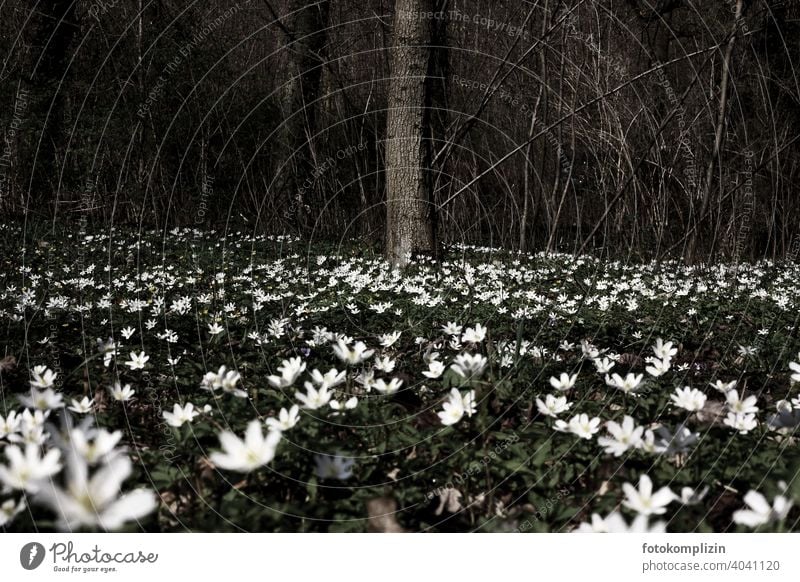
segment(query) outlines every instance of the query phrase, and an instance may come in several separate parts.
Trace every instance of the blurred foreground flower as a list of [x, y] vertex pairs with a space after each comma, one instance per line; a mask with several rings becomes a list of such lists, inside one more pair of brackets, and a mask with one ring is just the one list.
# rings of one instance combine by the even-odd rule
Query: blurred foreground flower
[[10, 445], [5, 448], [5, 455], [9, 462], [8, 466], [0, 464], [0, 483], [9, 488], [34, 493], [38, 491], [40, 482], [56, 474], [61, 470], [60, 459], [60, 451], [56, 449], [49, 450], [42, 458], [39, 445], [31, 443], [26, 445], [24, 454], [18, 446]]
[[12, 521], [16, 515], [25, 509], [26, 505], [24, 498], [16, 502], [12, 498], [0, 504], [0, 527], [3, 527]]
[[623, 516], [618, 512], [614, 511], [604, 518], [597, 514], [592, 514], [591, 523], [581, 523], [575, 531], [577, 533], [666, 533], [666, 524], [662, 521], [649, 525], [647, 516], [641, 514], [637, 516], [629, 526]]
[[90, 477], [88, 463], [77, 454], [72, 454], [68, 462], [66, 488], [62, 489], [51, 481], [35, 498], [49, 506], [59, 517], [59, 529], [70, 531], [82, 526], [97, 527], [106, 530], [115, 530], [121, 528], [128, 521], [137, 520], [153, 511], [157, 505], [156, 498], [152, 491], [142, 488], [120, 495], [122, 482], [132, 474], [132, 462], [126, 455], [118, 455], [113, 457]]
[[744, 501], [748, 509], [744, 509], [734, 512], [733, 517], [733, 522], [747, 527], [754, 528], [767, 524], [785, 519], [789, 511], [793, 505], [793, 502], [782, 495], [776, 495], [771, 506], [761, 493], [751, 489], [744, 497]]

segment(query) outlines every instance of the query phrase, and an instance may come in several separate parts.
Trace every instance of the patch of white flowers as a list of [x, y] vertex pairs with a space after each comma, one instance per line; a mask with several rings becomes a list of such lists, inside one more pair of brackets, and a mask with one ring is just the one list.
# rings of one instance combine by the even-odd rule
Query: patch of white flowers
[[[556, 446], [572, 447], [592, 455], [652, 461], [656, 454], [677, 465], [701, 444], [702, 421], [731, 439], [755, 439], [774, 431], [792, 438], [800, 424], [800, 353], [776, 379], [788, 388], [774, 401], [743, 380], [724, 375], [697, 382], [698, 365], [677, 339], [650, 338], [646, 329], [625, 333], [625, 354], [615, 353], [595, 339], [566, 338], [552, 343], [521, 337], [501, 340], [492, 321], [446, 321], [437, 308], [489, 305], [499, 317], [539, 321], [558, 330], [582, 318], [584, 309], [615, 314], [661, 306], [682, 310], [681, 317], [705, 318], [700, 305], [689, 308], [680, 301], [750, 297], [786, 312], [797, 309], [796, 296], [774, 290], [792, 283], [788, 276], [768, 293], [758, 286], [758, 268], [746, 276], [722, 266], [703, 276], [677, 266], [665, 271], [662, 266], [616, 267], [585, 282], [586, 298], [571, 293], [561, 281], [579, 277], [579, 267], [596, 267], [592, 259], [557, 255], [565, 277], [553, 277], [557, 269], [516, 262], [509, 269], [488, 262], [475, 266], [445, 262], [410, 276], [385, 267], [378, 261], [316, 258], [316, 268], [304, 269], [283, 258], [250, 265], [240, 273], [192, 272], [180, 274], [166, 266], [113, 281], [68, 268], [59, 295], [44, 296], [37, 289], [5, 289], [0, 316], [14, 322], [24, 321], [33, 306], [42, 305], [51, 312], [80, 313], [82, 317], [123, 317], [122, 325], [91, 344], [105, 370], [102, 383], [74, 393], [61, 390], [62, 374], [43, 365], [33, 365], [17, 408], [0, 409], [0, 528], [18, 518], [28, 505], [48, 507], [61, 528], [118, 529], [154, 512], [159, 498], [150, 490], [124, 487], [134, 470], [123, 429], [91, 427], [93, 415], [139, 413], [153, 388], [163, 387], [152, 370], [168, 362], [176, 379], [198, 354], [174, 346], [186, 340], [186, 322], [191, 322], [204, 343], [238, 342], [254, 351], [279, 346], [269, 374], [257, 375], [249, 361], [203, 359], [207, 372], [180, 378], [183, 391], [152, 414], [182, 437], [200, 428], [213, 431], [219, 443], [204, 461], [221, 471], [268, 474], [295, 437], [327, 436], [327, 425], [367, 421], [407, 398], [420, 398], [426, 405], [425, 419], [449, 436], [484, 426], [497, 390], [507, 389], [520, 398], [522, 414], [539, 430], [547, 427]], [[608, 485], [618, 510], [588, 515], [575, 531], [612, 532], [663, 532], [672, 503], [688, 506], [702, 504], [709, 486], [683, 487], [677, 495], [665, 481], [656, 487], [646, 473], [616, 478]], [[414, 320], [401, 298], [430, 310], [433, 328], [429, 338], [410, 324], [402, 330], [329, 330], [317, 319], [329, 313]], [[769, 498], [751, 489], [732, 516], [734, 523], [750, 529], [782, 523], [794, 506], [785, 490]], [[321, 480], [357, 481], [359, 458], [325, 442], [309, 454], [307, 473]], [[749, 366], [761, 357], [761, 340], [737, 347], [731, 358]], [[659, 418], [647, 417], [637, 403], [658, 401]], [[78, 284], [84, 295], [96, 293], [93, 305], [65, 291]], [[71, 419], [62, 433], [51, 429], [63, 415]], [[527, 375], [532, 368], [543, 373], [533, 382]], [[33, 338], [44, 345], [57, 339], [53, 336]], [[205, 290], [191, 295], [188, 290], [204, 282]], [[59, 276], [40, 274], [49, 286]], [[210, 399], [222, 412], [212, 418]]]

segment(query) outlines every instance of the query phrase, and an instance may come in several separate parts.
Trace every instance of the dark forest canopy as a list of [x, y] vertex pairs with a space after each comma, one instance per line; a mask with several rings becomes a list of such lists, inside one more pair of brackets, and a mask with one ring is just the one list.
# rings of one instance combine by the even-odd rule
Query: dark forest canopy
[[796, 257], [800, 239], [800, 82], [797, 70], [800, 18], [798, 3], [760, 0], [445, 1], [293, 0], [94, 0], [22, 0], [0, 6], [2, 57], [0, 68], [0, 216], [162, 226], [245, 222], [257, 230], [323, 237], [365, 237], [381, 245], [386, 228], [387, 158], [404, 159], [387, 151], [387, 123], [417, 123], [386, 111], [404, 89], [391, 81], [398, 25], [423, 40], [418, 64], [425, 69], [419, 104], [421, 182], [430, 197], [431, 219], [439, 241], [461, 241], [532, 250], [606, 250], [719, 258]]

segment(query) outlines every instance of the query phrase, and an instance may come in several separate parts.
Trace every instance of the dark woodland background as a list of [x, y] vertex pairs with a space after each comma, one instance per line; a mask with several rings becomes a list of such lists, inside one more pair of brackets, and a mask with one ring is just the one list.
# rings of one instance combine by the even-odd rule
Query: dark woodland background
[[503, 246], [511, 249], [628, 252], [649, 256], [684, 255], [688, 260], [796, 257], [800, 230], [800, 79], [800, 3], [763, 0], [603, 0], [599, 1], [327, 0], [311, 3], [294, 0], [80, 0], [19, 0], [0, 4], [0, 133], [0, 219], [127, 224], [161, 228], [176, 226], [218, 227], [233, 223], [262, 231], [320, 238], [361, 237], [378, 245], [384, 242], [387, 225], [386, 137], [388, 104], [406, 95], [391, 83], [392, 47], [400, 42], [395, 30], [402, 19], [424, 22], [424, 35], [403, 42], [424, 45], [422, 102], [407, 105], [419, 109], [425, 186], [436, 212], [429, 215], [439, 241]]

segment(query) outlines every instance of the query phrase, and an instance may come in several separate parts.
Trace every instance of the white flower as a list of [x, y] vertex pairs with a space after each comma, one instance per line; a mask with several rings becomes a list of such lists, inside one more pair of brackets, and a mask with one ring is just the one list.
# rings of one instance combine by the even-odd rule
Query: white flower
[[225, 330], [222, 326], [215, 322], [208, 324], [208, 328], [209, 334], [213, 336], [221, 333]]
[[20, 425], [22, 421], [22, 417], [18, 415], [15, 411], [10, 411], [5, 419], [1, 414], [0, 417], [0, 439], [19, 431]]
[[603, 374], [607, 374], [615, 366], [615, 362], [607, 357], [603, 358], [597, 358], [593, 360], [595, 366], [598, 373]]
[[443, 410], [437, 413], [443, 425], [448, 426], [453, 425], [460, 421], [464, 414], [463, 404], [459, 395], [459, 399], [451, 399], [443, 403]]
[[759, 349], [755, 347], [738, 345], [738, 351], [741, 357], [745, 357], [752, 356], [756, 354]]
[[343, 403], [343, 404], [336, 400], [331, 400], [329, 405], [332, 409], [337, 411], [346, 410], [351, 410], [356, 408], [358, 404], [358, 397], [353, 396]]
[[342, 457], [341, 453], [333, 456], [320, 454], [315, 455], [315, 474], [320, 479], [329, 479], [346, 480], [352, 476], [352, 469], [356, 459]]
[[651, 479], [645, 474], [641, 474], [639, 481], [638, 491], [634, 486], [629, 483], [624, 483], [622, 487], [626, 497], [623, 505], [643, 515], [660, 515], [666, 513], [666, 506], [677, 498], [670, 488], [666, 486], [653, 493], [653, 485]]
[[633, 418], [626, 415], [621, 425], [613, 421], [608, 421], [606, 427], [612, 438], [606, 437], [598, 437], [598, 444], [604, 447], [607, 454], [612, 454], [618, 457], [630, 449], [639, 447], [642, 442], [642, 435], [644, 431], [644, 427], [640, 426], [636, 426]]
[[655, 345], [652, 348], [654, 353], [657, 358], [664, 360], [664, 359], [669, 360], [677, 354], [677, 348], [673, 348], [673, 342], [665, 342], [660, 338], [658, 338]]
[[180, 427], [187, 422], [191, 423], [200, 413], [194, 410], [194, 406], [191, 402], [183, 406], [175, 402], [172, 412], [167, 411], [163, 411], [162, 414], [168, 425], [175, 427]]
[[374, 350], [368, 350], [366, 346], [363, 342], [359, 341], [351, 348], [343, 341], [340, 338], [337, 343], [333, 348], [335, 355], [345, 363], [351, 365], [356, 365], [366, 360], [373, 355]]
[[73, 429], [70, 433], [70, 442], [73, 450], [89, 463], [93, 464], [110, 455], [123, 436], [121, 431], [116, 431], [111, 433], [104, 429], [85, 431], [78, 429]]
[[443, 410], [437, 413], [443, 425], [448, 426], [455, 424], [461, 420], [464, 415], [471, 416], [476, 412], [475, 394], [474, 389], [463, 395], [457, 388], [451, 388], [448, 400], [443, 403]]
[[222, 388], [223, 392], [231, 394], [236, 397], [246, 398], [247, 394], [244, 390], [237, 388], [237, 382], [241, 379], [241, 375], [236, 370], [227, 370], [225, 366], [221, 366], [217, 373], [209, 372], [205, 374], [201, 384], [201, 388], [212, 391]]
[[670, 369], [671, 365], [671, 359], [646, 358], [650, 365], [645, 367], [645, 371], [649, 374], [654, 377], [658, 377], [663, 375]]
[[[461, 395], [464, 410], [466, 415], [470, 417], [477, 412], [477, 404], [475, 401], [475, 390], [471, 390]], [[451, 390], [451, 397], [455, 396], [454, 395], [452, 389]]]
[[693, 412], [701, 410], [704, 406], [707, 399], [706, 395], [697, 389], [696, 389], [687, 386], [682, 389], [678, 388], [675, 389], [675, 393], [671, 395], [671, 399], [675, 405], [688, 411]]
[[567, 398], [563, 396], [557, 397], [551, 394], [547, 394], [544, 402], [538, 398], [536, 400], [537, 409], [541, 414], [555, 418], [559, 414], [568, 410], [573, 404], [567, 402]]
[[27, 443], [24, 454], [17, 445], [9, 445], [5, 447], [5, 455], [9, 462], [8, 466], [0, 464], [0, 483], [12, 489], [24, 490], [30, 493], [36, 493], [41, 481], [54, 475], [61, 470], [60, 459], [60, 451], [56, 449], [51, 449], [42, 457], [40, 453], [40, 447], [33, 443]]
[[130, 352], [130, 360], [125, 362], [126, 367], [127, 365], [132, 370], [143, 369], [149, 358], [143, 350], [138, 356], [135, 352]]
[[754, 490], [750, 490], [744, 497], [744, 501], [748, 509], [744, 509], [734, 512], [733, 517], [733, 522], [747, 527], [754, 528], [777, 521], [785, 519], [794, 503], [782, 495], [776, 495], [771, 506], [762, 494]]
[[557, 420], [554, 424], [554, 429], [560, 432], [569, 432], [580, 438], [590, 440], [600, 429], [601, 418], [596, 417], [589, 419], [588, 414], [580, 414], [575, 416], [567, 423], [562, 420]]
[[749, 413], [743, 413], [729, 412], [723, 422], [724, 424], [737, 431], [741, 434], [746, 434], [756, 428], [758, 424], [755, 414]]
[[399, 339], [401, 335], [401, 331], [396, 331], [389, 334], [384, 334], [380, 336], [379, 340], [382, 347], [387, 348], [392, 346]]
[[645, 429], [643, 436], [642, 441], [639, 446], [641, 450], [647, 453], [654, 453], [659, 452], [657, 444], [655, 439], [655, 435], [654, 431], [650, 429]]
[[130, 400], [135, 392], [128, 383], [123, 387], [119, 382], [115, 382], [114, 386], [108, 388], [110, 395], [116, 400], [121, 402], [125, 402]]
[[283, 360], [281, 366], [278, 367], [278, 371], [282, 375], [278, 376], [272, 375], [268, 377], [268, 381], [273, 387], [281, 389], [286, 388], [293, 385], [297, 378], [306, 368], [306, 364], [299, 356], [288, 360]]
[[47, 389], [53, 387], [57, 376], [57, 374], [45, 366], [41, 365], [34, 367], [32, 374], [33, 378], [30, 382], [31, 388]]
[[63, 395], [55, 392], [52, 388], [48, 388], [42, 391], [32, 387], [30, 396], [20, 396], [19, 401], [26, 407], [41, 410], [50, 410], [64, 407], [63, 399]]
[[578, 374], [574, 374], [571, 376], [566, 373], [562, 373], [559, 378], [553, 377], [549, 378], [549, 382], [552, 387], [557, 390], [564, 391], [568, 390], [574, 387]]
[[401, 379], [393, 378], [388, 384], [382, 379], [375, 381], [372, 387], [377, 391], [383, 394], [393, 394], [397, 392], [401, 386], [403, 382]]
[[438, 378], [444, 373], [445, 369], [445, 365], [441, 362], [437, 360], [434, 360], [428, 363], [429, 369], [426, 371], [421, 372], [425, 377], [433, 379]]
[[476, 354], [472, 355], [465, 353], [457, 356], [454, 360], [454, 364], [451, 365], [451, 369], [462, 378], [467, 379], [478, 375], [482, 372], [488, 361], [485, 357], [480, 354]]
[[248, 425], [244, 439], [240, 439], [230, 431], [224, 431], [217, 436], [224, 452], [215, 452], [211, 454], [210, 461], [220, 468], [242, 472], [249, 472], [267, 464], [274, 458], [278, 444], [282, 437], [282, 431], [268, 431], [266, 438], [263, 436], [260, 420], [253, 420]]
[[736, 390], [731, 390], [726, 393], [726, 400], [728, 408], [731, 412], [739, 414], [754, 413], [758, 412], [759, 408], [756, 404], [757, 400], [757, 396], [750, 396], [742, 400]]
[[51, 482], [48, 486], [43, 488], [38, 497], [58, 515], [60, 529], [71, 531], [81, 526], [98, 527], [105, 530], [115, 530], [120, 528], [128, 521], [137, 520], [153, 511], [157, 506], [156, 496], [148, 489], [139, 489], [120, 495], [122, 482], [132, 474], [132, 463], [126, 455], [120, 455], [112, 458], [89, 478], [89, 469], [85, 461], [77, 455], [72, 455], [68, 463], [66, 488], [62, 489]]
[[619, 512], [615, 511], [604, 518], [597, 514], [592, 514], [591, 523], [582, 523], [574, 532], [581, 533], [665, 533], [666, 529], [666, 524], [662, 521], [649, 525], [647, 516], [640, 514], [635, 517], [632, 523], [628, 525], [623, 516]]
[[19, 443], [42, 445], [49, 436], [44, 431], [44, 422], [48, 418], [50, 411], [35, 410], [32, 414], [30, 409], [25, 409], [20, 416], [16, 416], [19, 420], [18, 428], [19, 434], [15, 432], [7, 435], [8, 440], [12, 442]]
[[299, 406], [295, 404], [288, 410], [282, 407], [277, 418], [267, 418], [266, 423], [269, 429], [273, 431], [285, 431], [289, 430], [295, 426], [299, 420]]
[[609, 531], [606, 519], [602, 518], [599, 514], [593, 513], [591, 517], [591, 522], [583, 522], [573, 531], [576, 533], [608, 533]]
[[374, 374], [374, 370], [363, 370], [354, 380], [363, 387], [367, 392], [371, 391], [375, 383]]
[[441, 328], [446, 335], [455, 336], [460, 335], [463, 327], [453, 322], [449, 322]]
[[716, 382], [709, 384], [714, 388], [721, 393], [725, 394], [736, 387], [737, 382], [736, 380], [726, 383], [720, 380], [716, 380]]
[[136, 330], [131, 327], [127, 327], [123, 329], [122, 328], [121, 333], [124, 339], [128, 340], [131, 336], [132, 337]]
[[682, 504], [687, 506], [699, 504], [704, 498], [709, 491], [709, 487], [707, 486], [700, 490], [693, 489], [692, 487], [683, 487], [681, 490], [680, 500]]
[[92, 408], [94, 404], [94, 399], [89, 399], [88, 397], [84, 397], [80, 402], [75, 399], [71, 399], [71, 405], [68, 409], [78, 414], [85, 414], [91, 412]]
[[800, 382], [800, 363], [790, 362], [789, 365], [790, 369], [794, 372], [790, 378], [793, 383]]
[[12, 499], [8, 499], [0, 505], [0, 529], [13, 521], [14, 517], [26, 508], [26, 503], [24, 497], [17, 502]]
[[396, 362], [387, 356], [381, 357], [375, 359], [374, 365], [374, 369], [380, 371], [387, 373], [391, 373], [395, 368]]
[[581, 348], [583, 357], [589, 359], [594, 360], [600, 357], [600, 351], [591, 343], [588, 340], [584, 339], [581, 342]]
[[305, 382], [306, 395], [298, 391], [295, 394], [295, 398], [299, 400], [304, 408], [314, 410], [321, 408], [328, 404], [334, 394], [324, 385], [317, 390], [311, 382]]
[[332, 388], [342, 383], [346, 377], [346, 371], [338, 372], [334, 367], [323, 375], [319, 370], [315, 369], [311, 372], [312, 382], [318, 386], [328, 388]]
[[485, 338], [487, 331], [487, 329], [480, 324], [476, 324], [474, 328], [467, 328], [461, 338], [461, 342], [478, 343], [482, 342]]
[[103, 362], [105, 367], [109, 366], [113, 358], [113, 357], [117, 355], [117, 347], [115, 342], [110, 337], [106, 343], [102, 339], [98, 338], [97, 340], [98, 350], [103, 356]]
[[606, 375], [606, 383], [626, 393], [632, 393], [637, 390], [643, 378], [643, 374], [636, 375], [633, 373], [628, 373], [624, 379], [620, 375], [615, 373], [610, 378]]

